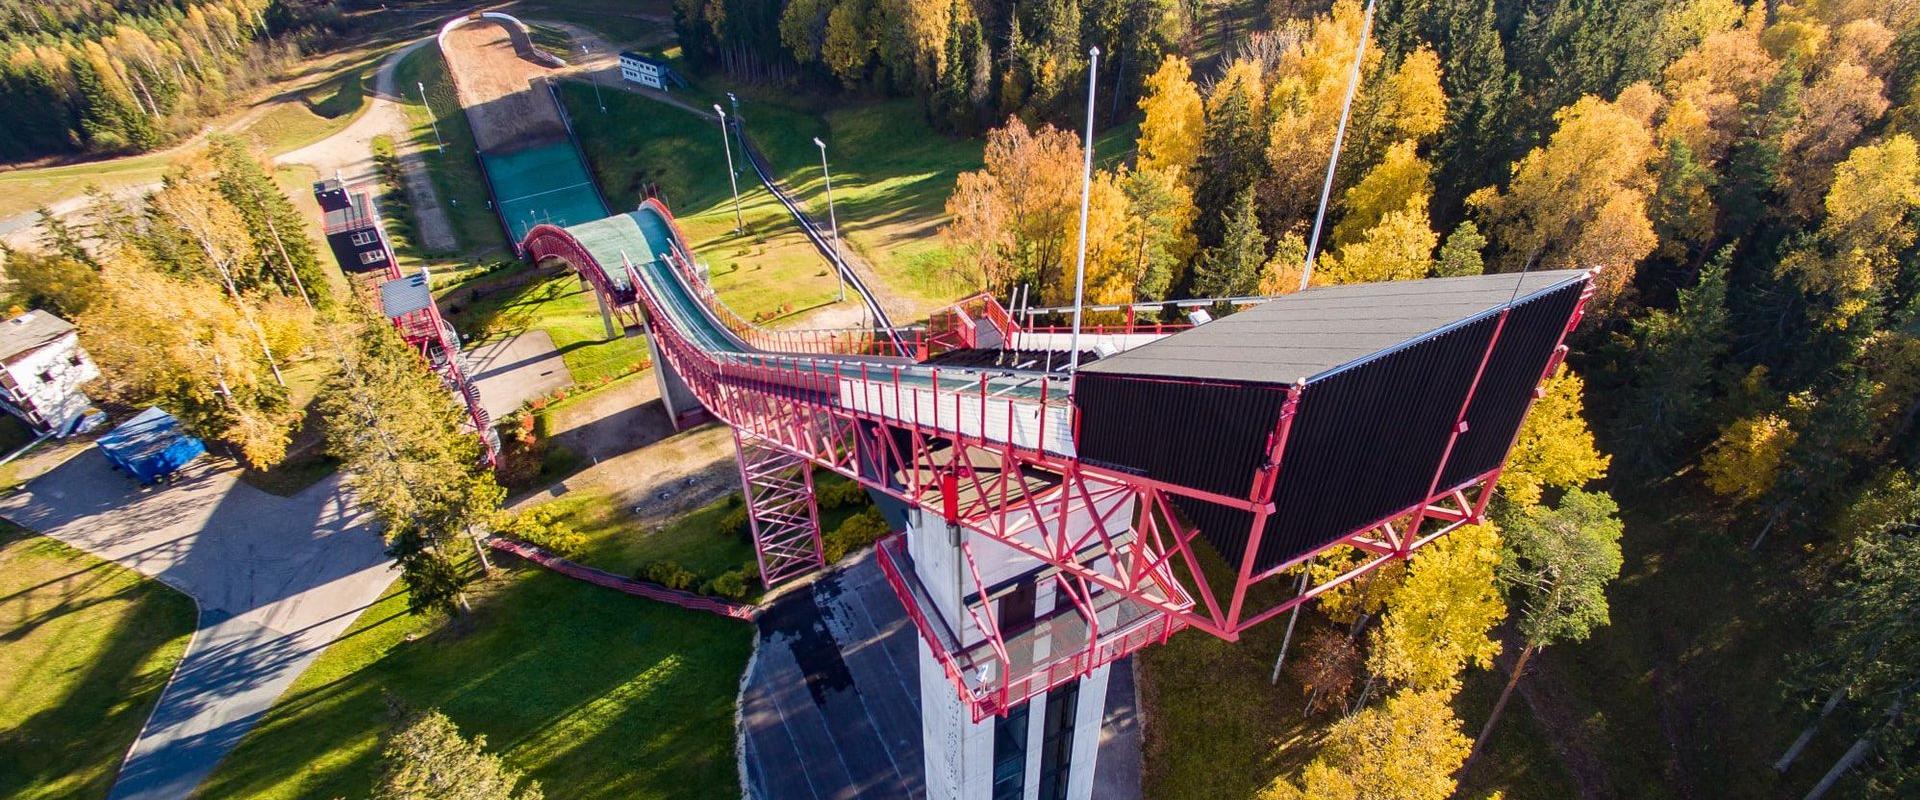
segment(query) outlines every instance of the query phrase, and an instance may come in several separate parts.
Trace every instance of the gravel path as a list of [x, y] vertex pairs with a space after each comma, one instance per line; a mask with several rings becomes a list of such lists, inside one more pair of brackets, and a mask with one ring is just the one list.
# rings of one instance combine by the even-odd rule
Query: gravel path
[[0, 516], [168, 584], [196, 599], [199, 625], [179, 665], [127, 756], [109, 797], [113, 800], [174, 800], [188, 796], [296, 678], [394, 579], [380, 539], [343, 493], [336, 475], [290, 498], [274, 497], [238, 481], [238, 472], [203, 457], [165, 488], [144, 489], [111, 468], [103, 455], [91, 447], [0, 501]]
[[428, 251], [449, 252], [458, 250], [458, 241], [428, 174], [423, 154], [410, 145], [410, 125], [398, 99], [403, 88], [395, 87], [398, 63], [418, 48], [432, 45], [435, 39], [429, 35], [392, 53], [381, 63], [368, 99], [369, 106], [359, 119], [340, 132], [322, 141], [276, 157], [280, 164], [303, 164], [315, 168], [323, 178], [338, 176], [350, 184], [377, 177], [372, 155], [372, 139], [385, 134], [393, 138], [422, 243]]

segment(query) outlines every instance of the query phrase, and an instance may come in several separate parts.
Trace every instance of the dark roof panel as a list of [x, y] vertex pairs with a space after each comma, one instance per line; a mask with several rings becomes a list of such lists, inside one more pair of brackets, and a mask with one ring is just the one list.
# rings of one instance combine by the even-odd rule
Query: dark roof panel
[[1490, 275], [1326, 286], [1288, 295], [1083, 367], [1083, 371], [1112, 374], [1279, 384], [1311, 379], [1488, 313], [1512, 300], [1519, 302], [1582, 279], [1586, 271], [1564, 270]]

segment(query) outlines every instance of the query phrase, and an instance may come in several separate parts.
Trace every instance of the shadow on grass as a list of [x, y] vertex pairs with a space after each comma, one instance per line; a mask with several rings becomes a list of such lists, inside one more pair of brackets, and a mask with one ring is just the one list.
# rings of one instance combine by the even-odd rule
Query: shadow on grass
[[732, 718], [735, 691], [750, 648], [752, 628], [735, 621], [656, 604], [532, 569], [512, 569], [482, 592], [471, 620], [454, 627], [403, 615], [405, 597], [391, 594], [365, 614], [348, 638], [329, 649], [205, 785], [204, 797], [366, 796], [378, 774], [378, 740], [387, 723], [383, 694], [390, 693], [412, 709], [441, 708], [469, 734], [485, 735], [511, 766], [541, 781], [550, 796], [576, 798], [737, 797]]
[[[184, 648], [196, 616], [190, 599], [161, 585], [60, 546], [29, 541], [31, 535], [11, 525], [0, 525], [0, 562], [9, 571], [24, 570], [24, 560], [92, 561], [60, 576], [15, 589], [0, 598], [0, 640], [12, 651], [6, 662], [20, 684], [6, 697], [10, 707], [35, 711], [11, 722], [0, 740], [0, 797], [21, 798], [104, 796], [116, 776], [121, 758], [139, 731]], [[39, 650], [29, 661], [15, 660], [29, 646]], [[66, 668], [59, 664], [80, 654], [85, 658]], [[34, 633], [55, 635], [52, 641], [35, 641]], [[70, 626], [54, 633], [44, 627], [62, 623]]]

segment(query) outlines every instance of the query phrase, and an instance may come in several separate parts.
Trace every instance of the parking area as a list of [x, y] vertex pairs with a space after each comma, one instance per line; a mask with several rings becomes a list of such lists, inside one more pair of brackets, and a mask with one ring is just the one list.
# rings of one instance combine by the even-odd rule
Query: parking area
[[379, 535], [347, 497], [336, 474], [292, 497], [275, 497], [243, 483], [229, 463], [203, 457], [182, 470], [171, 484], [147, 490], [114, 469], [97, 449], [90, 447], [0, 500], [0, 517], [167, 583], [193, 598], [199, 607], [198, 628], [175, 673], [127, 757], [110, 796], [116, 800], [170, 800], [186, 797], [294, 680], [394, 579]]

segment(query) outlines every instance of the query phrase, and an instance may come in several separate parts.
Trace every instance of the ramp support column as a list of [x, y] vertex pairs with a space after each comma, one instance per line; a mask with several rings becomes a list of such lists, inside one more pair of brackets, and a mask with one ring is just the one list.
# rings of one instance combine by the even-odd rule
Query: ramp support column
[[770, 588], [789, 579], [806, 574], [825, 566], [813, 487], [811, 463], [736, 427], [732, 429], [735, 437], [738, 461], [762, 582]]
[[[613, 321], [612, 313], [606, 297], [602, 292], [594, 291], [593, 293], [597, 301], [604, 328], [605, 336], [608, 340], [616, 339], [616, 331]], [[585, 283], [584, 276], [581, 282]]]

